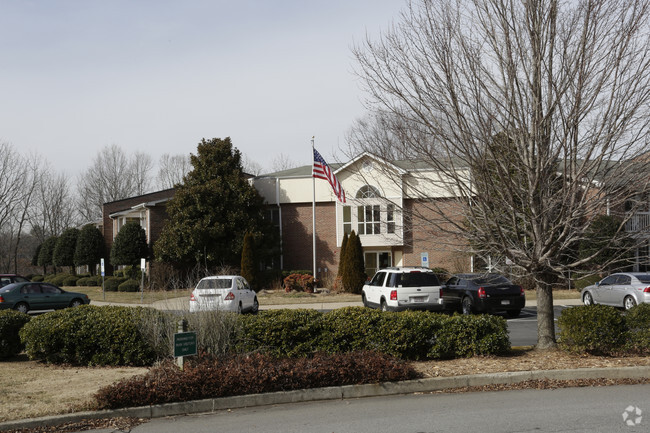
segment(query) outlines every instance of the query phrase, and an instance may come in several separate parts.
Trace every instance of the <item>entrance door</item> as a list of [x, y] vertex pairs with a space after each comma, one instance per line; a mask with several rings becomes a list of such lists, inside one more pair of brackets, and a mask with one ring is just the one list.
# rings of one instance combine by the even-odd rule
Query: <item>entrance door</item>
[[365, 270], [368, 278], [372, 278], [378, 270], [386, 268], [392, 266], [392, 259], [391, 252], [379, 252], [374, 251], [370, 252], [364, 252]]

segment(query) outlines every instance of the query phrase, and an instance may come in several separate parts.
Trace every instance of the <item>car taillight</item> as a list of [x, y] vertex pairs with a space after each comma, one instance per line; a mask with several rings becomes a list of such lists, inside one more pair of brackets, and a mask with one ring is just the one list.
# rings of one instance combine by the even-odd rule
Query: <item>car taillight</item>
[[195, 297], [193, 293], [191, 293], [190, 302], [196, 301]]
[[4, 299], [1, 295], [0, 297], [0, 303], [6, 302], [5, 301]]
[[235, 294], [234, 296], [233, 292], [229, 292], [224, 299], [227, 300], [234, 300], [235, 298]]
[[[645, 293], [650, 293], [650, 287], [646, 287], [643, 291]], [[0, 302], [2, 302], [1, 300]]]
[[486, 298], [486, 292], [484, 287], [479, 287], [478, 290], [478, 297], [481, 298]]
[[441, 287], [439, 291], [439, 297], [442, 298], [443, 296], [443, 288]]
[[397, 292], [396, 290], [392, 290], [390, 293], [390, 300], [395, 301], [397, 300]]
[[525, 296], [525, 291], [521, 286], [520, 288], [520, 294], [521, 296]]

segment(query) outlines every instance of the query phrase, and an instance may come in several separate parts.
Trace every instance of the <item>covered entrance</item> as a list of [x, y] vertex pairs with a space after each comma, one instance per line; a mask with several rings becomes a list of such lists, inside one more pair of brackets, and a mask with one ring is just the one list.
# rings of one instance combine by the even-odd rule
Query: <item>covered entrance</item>
[[377, 271], [377, 270], [392, 266], [392, 255], [390, 251], [370, 251], [364, 253], [365, 269], [366, 274], [368, 278], [372, 278]]

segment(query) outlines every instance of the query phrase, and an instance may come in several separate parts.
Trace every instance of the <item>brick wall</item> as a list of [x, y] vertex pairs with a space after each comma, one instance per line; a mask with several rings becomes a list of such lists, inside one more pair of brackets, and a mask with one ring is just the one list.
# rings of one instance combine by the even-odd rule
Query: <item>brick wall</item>
[[[313, 270], [313, 254], [312, 203], [300, 203], [298, 204], [282, 204], [282, 214], [283, 262], [285, 270]], [[325, 277], [325, 268], [327, 268], [327, 275], [335, 276], [338, 270], [339, 250], [336, 244], [336, 203], [316, 203], [316, 250], [317, 268], [321, 269], [320, 279]]]
[[[435, 208], [439, 207], [446, 217], [451, 218], [455, 221], [462, 221], [463, 216], [459, 204], [453, 200], [443, 201], [437, 201], [435, 205], [418, 202], [411, 200], [405, 200], [404, 204], [405, 216], [409, 216], [405, 222], [405, 233], [403, 253], [403, 265], [408, 266], [419, 266], [421, 262], [421, 252], [428, 252], [430, 267], [442, 267], [451, 272], [466, 272], [470, 270], [470, 255], [465, 252], [467, 245], [466, 241], [459, 236], [455, 236], [447, 231], [453, 231], [451, 224], [447, 222]], [[440, 224], [441, 228], [435, 226]]]

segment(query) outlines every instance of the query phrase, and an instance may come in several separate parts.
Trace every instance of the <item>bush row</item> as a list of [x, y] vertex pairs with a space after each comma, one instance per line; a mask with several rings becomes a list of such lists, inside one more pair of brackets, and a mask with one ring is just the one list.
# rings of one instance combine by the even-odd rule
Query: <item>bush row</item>
[[22, 351], [24, 347], [20, 339], [19, 334], [20, 329], [31, 320], [29, 315], [12, 310], [0, 310], [0, 359], [10, 358], [16, 355]]
[[416, 378], [417, 374], [410, 366], [389, 356], [375, 352], [352, 352], [354, 353], [330, 355], [321, 354], [295, 359], [279, 359], [263, 353], [223, 357], [202, 356], [189, 360], [181, 371], [170, 361], [152, 369], [144, 375], [124, 380], [101, 389], [95, 396], [98, 409], [110, 409], [240, 395], [332, 386], [406, 380]]
[[559, 334], [559, 345], [564, 350], [575, 353], [588, 353], [600, 355], [613, 355], [623, 353], [650, 354], [650, 304], [641, 304], [629, 310], [624, 315], [614, 307], [599, 305], [575, 307], [563, 310], [558, 320]]
[[336, 353], [363, 350], [375, 350], [401, 358], [413, 360], [437, 358], [451, 358], [502, 353], [510, 349], [506, 320], [500, 317], [488, 315], [467, 316], [457, 315], [452, 316], [421, 311], [408, 311], [399, 313], [385, 312], [359, 307], [347, 307], [326, 313], [306, 309], [290, 310], [275, 310], [260, 312], [257, 316], [241, 316], [242, 330], [237, 349], [243, 352], [262, 349], [277, 357], [292, 357], [308, 355], [315, 352]]

